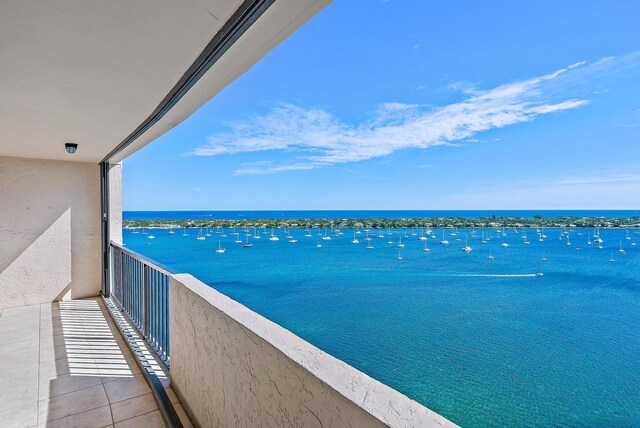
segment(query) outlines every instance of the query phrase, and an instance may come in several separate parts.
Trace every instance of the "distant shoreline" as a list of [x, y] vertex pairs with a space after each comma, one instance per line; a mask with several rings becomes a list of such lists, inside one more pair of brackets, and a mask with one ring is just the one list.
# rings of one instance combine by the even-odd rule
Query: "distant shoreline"
[[343, 219], [327, 218], [313, 218], [279, 219], [270, 218], [254, 219], [164, 219], [151, 219], [123, 220], [123, 229], [140, 228], [198, 228], [202, 227], [215, 228], [219, 227], [232, 228], [280, 228], [284, 227], [299, 228], [371, 228], [376, 229], [385, 228], [425, 228], [429, 227], [438, 228], [494, 228], [499, 227], [516, 228], [525, 227], [564, 228], [574, 227], [579, 228], [640, 228], [640, 216], [611, 218], [597, 216], [591, 217], [571, 216], [545, 217], [537, 215], [532, 218], [524, 217], [500, 217], [496, 216], [472, 218], [454, 217], [422, 217], [400, 218], [347, 218]]

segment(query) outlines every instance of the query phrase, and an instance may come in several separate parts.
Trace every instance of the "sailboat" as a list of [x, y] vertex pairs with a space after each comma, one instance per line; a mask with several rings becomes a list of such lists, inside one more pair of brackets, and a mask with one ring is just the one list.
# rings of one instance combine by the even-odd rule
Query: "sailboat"
[[290, 231], [288, 237], [289, 238], [288, 242], [291, 243], [297, 243], [298, 241], [298, 240], [294, 238], [294, 237], [291, 233]]
[[445, 239], [444, 234], [444, 230], [443, 228], [442, 235], [442, 241], [441, 239], [440, 244], [444, 245], [448, 245], [449, 243], [449, 241]]
[[354, 231], [354, 236], [352, 241], [350, 242], [354, 244], [359, 244], [360, 241], [356, 238], [356, 234]]
[[548, 259], [545, 255], [544, 251], [541, 259], [541, 261], [547, 261]]
[[174, 229], [169, 229], [167, 233], [167, 234], [172, 235], [176, 234], [174, 233], [176, 232], [172, 230]]
[[211, 234], [209, 229], [207, 226], [205, 236], [209, 237], [213, 235]]
[[402, 260], [401, 249], [399, 248], [398, 252], [398, 256], [397, 258], [398, 260]]
[[227, 236], [224, 231], [224, 227], [222, 227], [221, 230], [221, 237], [225, 237]]
[[587, 244], [590, 245], [592, 244], [591, 237], [590, 239], [590, 234], [588, 234]]
[[324, 237], [323, 235], [322, 240], [330, 240], [332, 239], [330, 235], [329, 237], [327, 234], [327, 228], [325, 228]]
[[569, 235], [567, 233], [567, 239], [566, 246], [571, 246], [571, 243], [569, 239]]
[[182, 236], [189, 236], [189, 234], [187, 232], [186, 228], [183, 228], [183, 232]]
[[615, 262], [615, 259], [613, 258], [613, 254], [612, 252], [609, 260], [609, 262]]
[[399, 237], [398, 246], [398, 247], [403, 248], [405, 245], [402, 243], [401, 238], [403, 237]]
[[473, 251], [472, 250], [472, 246], [471, 248], [468, 244], [468, 238], [465, 234], [465, 245], [462, 249], [462, 251], [467, 252]]
[[542, 273], [540, 266], [539, 268], [535, 275], [539, 277], [544, 275], [543, 272]]
[[256, 227], [255, 229], [254, 227], [254, 234], [253, 238], [256, 239], [261, 239], [261, 237], [258, 232]]
[[423, 252], [429, 252], [430, 250], [427, 245], [428, 242], [425, 239], [424, 244]]
[[625, 254], [625, 251], [622, 246], [621, 239], [620, 241], [620, 247], [619, 251], [621, 254]]
[[271, 237], [270, 235], [269, 240], [272, 241], [279, 241], [279, 238], [275, 235], [274, 230], [272, 227]]
[[487, 259], [491, 260], [495, 258], [494, 257], [491, 252], [491, 250], [490, 248], [489, 255], [488, 254]]
[[373, 241], [369, 240], [366, 249], [372, 249], [374, 248], [371, 243]]
[[626, 235], [625, 239], [627, 240], [631, 240], [631, 237], [629, 235], [629, 230], [626, 231]]
[[198, 237], [195, 239], [200, 240], [204, 240], [206, 239], [204, 235], [203, 236], [202, 226], [199, 231]]
[[221, 247], [221, 242], [219, 239], [219, 246], [217, 250], [215, 250], [217, 254], [218, 253], [223, 253], [227, 250]]
[[321, 248], [322, 246], [320, 242], [320, 238], [319, 240], [318, 238], [316, 248]]
[[308, 229], [307, 228], [306, 233], [304, 236], [306, 237], [310, 237], [312, 236], [311, 231], [312, 230]]
[[248, 248], [252, 247], [252, 243], [249, 242], [249, 236], [247, 234], [246, 238], [246, 241], [244, 245], [243, 244], [243, 248]]

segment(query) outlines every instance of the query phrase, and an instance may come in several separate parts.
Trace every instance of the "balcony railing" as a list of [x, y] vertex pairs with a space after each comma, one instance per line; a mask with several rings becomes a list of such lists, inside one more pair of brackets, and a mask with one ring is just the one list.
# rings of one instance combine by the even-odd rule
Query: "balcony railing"
[[165, 364], [170, 367], [169, 300], [169, 293], [170, 275], [174, 273], [171, 269], [161, 265], [140, 254], [125, 248], [111, 241], [111, 295], [131, 321]]

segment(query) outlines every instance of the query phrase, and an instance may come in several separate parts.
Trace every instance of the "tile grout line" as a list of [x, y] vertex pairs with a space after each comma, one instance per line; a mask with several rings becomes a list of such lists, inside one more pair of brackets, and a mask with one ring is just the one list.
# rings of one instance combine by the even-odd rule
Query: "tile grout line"
[[[70, 417], [79, 415], [85, 413], [89, 412], [109, 406], [108, 403], [107, 405], [103, 405], [89, 409], [84, 410], [80, 412], [69, 414], [62, 417], [49, 420], [45, 421], [47, 423], [53, 422]], [[113, 417], [112, 419], [112, 424], [113, 422]]]
[[[119, 424], [126, 421], [143, 416], [157, 411], [159, 412], [159, 409], [156, 407], [155, 409], [138, 415], [116, 422], [118, 423]], [[115, 423], [114, 421], [114, 425], [115, 427], [116, 421]]]

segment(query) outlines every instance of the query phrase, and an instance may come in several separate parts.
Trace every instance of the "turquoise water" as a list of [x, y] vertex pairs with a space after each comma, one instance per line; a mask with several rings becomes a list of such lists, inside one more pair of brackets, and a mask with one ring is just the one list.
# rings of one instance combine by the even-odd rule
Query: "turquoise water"
[[[540, 243], [534, 229], [526, 230], [530, 245], [524, 244], [520, 234], [508, 229], [505, 237], [492, 230], [488, 244], [482, 244], [480, 230], [474, 238], [469, 230], [459, 230], [457, 236], [445, 235], [451, 245], [440, 245], [442, 230], [434, 229], [435, 238], [428, 239], [429, 252], [423, 252], [424, 242], [401, 231], [372, 240], [374, 249], [367, 250], [364, 232], [358, 236], [361, 244], [352, 244], [354, 230], [345, 229], [343, 235], [320, 241], [314, 229], [312, 237], [304, 237], [305, 230], [292, 230], [298, 243], [289, 243], [282, 230], [277, 231], [281, 241], [273, 242], [264, 234], [247, 249], [234, 242], [235, 236], [222, 237], [214, 232], [204, 241], [195, 240], [199, 231], [191, 229], [189, 237], [154, 230], [155, 239], [125, 231], [125, 245], [181, 272], [188, 272], [328, 352], [463, 426], [640, 426], [640, 233], [632, 230], [628, 241], [623, 230], [602, 230], [603, 250], [587, 244], [589, 230], [574, 230], [570, 235], [571, 246], [567, 246], [559, 229], [544, 230], [548, 238]], [[466, 237], [473, 251], [461, 252]], [[396, 244], [401, 235], [406, 246], [400, 250]], [[218, 242], [227, 250], [217, 255]], [[627, 254], [619, 253], [620, 240]], [[540, 267], [545, 276], [534, 276]], [[490, 250], [495, 259], [487, 259]]]

